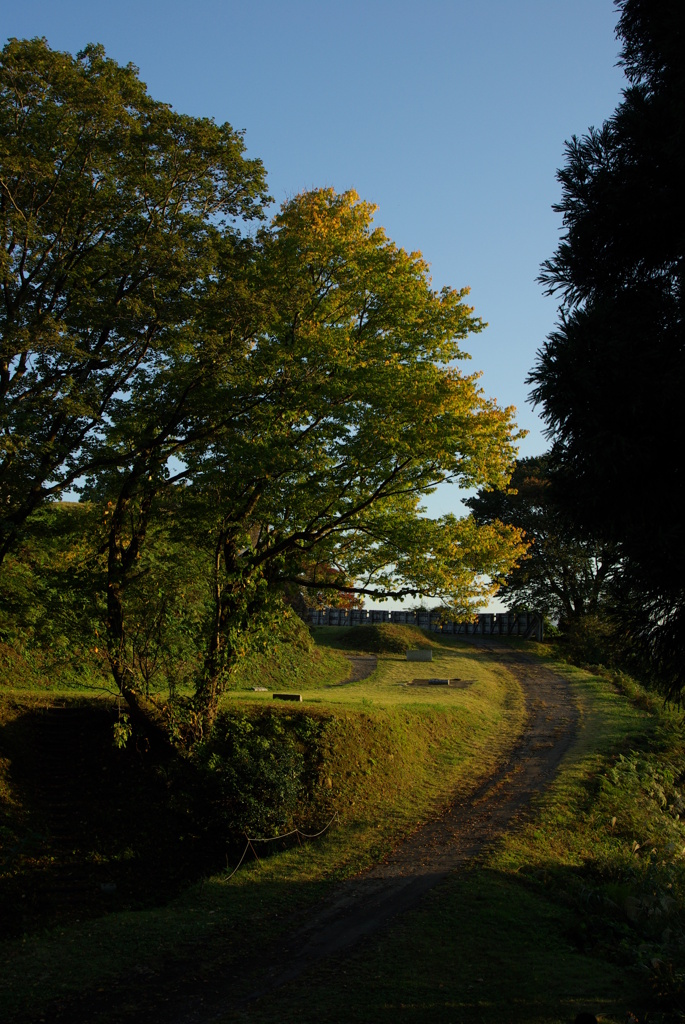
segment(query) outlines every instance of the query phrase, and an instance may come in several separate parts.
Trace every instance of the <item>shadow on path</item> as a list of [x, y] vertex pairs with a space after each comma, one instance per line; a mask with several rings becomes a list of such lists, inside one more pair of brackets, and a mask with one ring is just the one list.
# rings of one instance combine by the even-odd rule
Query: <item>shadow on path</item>
[[474, 638], [475, 645], [509, 670], [520, 681], [526, 701], [527, 723], [523, 736], [500, 769], [467, 798], [455, 801], [442, 815], [420, 827], [411, 837], [401, 843], [385, 862], [340, 885], [280, 947], [265, 952], [259, 971], [234, 969], [238, 989], [228, 986], [201, 1007], [175, 1017], [176, 1024], [208, 1024], [246, 1006], [298, 977], [323, 958], [346, 951], [404, 911], [414, 906], [423, 895], [447, 876], [484, 852], [526, 813], [532, 798], [550, 783], [561, 760], [573, 741], [579, 715], [567, 682], [523, 652], [497, 642]]
[[[504, 666], [522, 685], [528, 721], [520, 740], [500, 768], [467, 797], [459, 797], [440, 815], [418, 828], [414, 834], [399, 844], [386, 861], [332, 889], [319, 905], [304, 912], [299, 923], [275, 945], [260, 950], [259, 956], [225, 963], [201, 980], [195, 977], [195, 957], [190, 950], [188, 962], [169, 966], [169, 971], [142, 984], [136, 980], [99, 998], [92, 993], [47, 1012], [42, 1020], [80, 1022], [146, 1020], [147, 1024], [208, 1024], [243, 1017], [253, 1003], [300, 977], [327, 957], [344, 956], [400, 914], [417, 905], [422, 897], [447, 877], [487, 851], [495, 841], [526, 817], [533, 797], [546, 789], [573, 740], [579, 713], [567, 682], [524, 652], [488, 638], [473, 637], [473, 645], [496, 664]], [[376, 658], [351, 656], [352, 676], [346, 683], [367, 677], [376, 667]]]

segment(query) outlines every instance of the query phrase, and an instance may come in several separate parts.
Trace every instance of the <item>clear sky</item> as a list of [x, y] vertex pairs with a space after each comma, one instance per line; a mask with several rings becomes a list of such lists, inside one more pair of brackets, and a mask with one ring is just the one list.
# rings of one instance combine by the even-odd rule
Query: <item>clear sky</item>
[[[527, 401], [526, 379], [537, 350], [555, 324], [556, 302], [543, 296], [536, 279], [541, 261], [554, 252], [561, 220], [550, 208], [560, 195], [554, 172], [563, 162], [564, 141], [611, 115], [625, 83], [617, 62], [616, 12], [611, 0], [259, 0], [24, 0], [4, 7], [0, 20], [1, 37], [45, 36], [52, 47], [75, 53], [88, 42], [101, 42], [114, 60], [136, 64], [152, 95], [186, 113], [213, 117], [244, 130], [248, 154], [262, 158], [276, 202], [310, 187], [352, 188], [379, 207], [377, 219], [394, 241], [410, 250], [420, 249], [431, 266], [434, 286], [471, 287], [471, 303], [490, 327], [464, 345], [473, 357], [467, 368], [481, 370], [485, 394], [518, 408], [518, 424], [529, 431], [520, 454], [536, 455], [546, 448], [539, 420]], [[445, 488], [429, 502], [432, 515], [457, 508], [454, 488]]]

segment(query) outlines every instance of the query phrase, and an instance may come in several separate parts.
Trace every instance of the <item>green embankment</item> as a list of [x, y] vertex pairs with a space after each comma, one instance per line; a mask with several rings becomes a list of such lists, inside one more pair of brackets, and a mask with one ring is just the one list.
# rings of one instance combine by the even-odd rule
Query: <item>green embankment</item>
[[[42, 935], [4, 944], [12, 953], [12, 966], [6, 978], [6, 1012], [11, 1013], [37, 997], [34, 988], [27, 994], [26, 978], [41, 976], [41, 1000], [61, 998], [90, 986], [112, 985], [117, 977], [144, 963], [153, 970], [199, 941], [205, 948], [198, 970], [206, 969], [206, 943], [222, 935], [221, 958], [238, 951], [256, 950], [288, 924], [282, 915], [313, 900], [337, 877], [356, 872], [390, 849], [393, 843], [441, 805], [455, 789], [472, 787], [504, 757], [523, 727], [523, 704], [518, 684], [506, 672], [481, 661], [472, 649], [452, 642], [434, 642], [434, 659], [431, 665], [408, 663], [402, 654], [380, 654], [376, 671], [366, 680], [348, 683], [349, 663], [330, 644], [330, 633], [318, 648], [337, 668], [337, 682], [306, 687], [303, 674], [282, 680], [280, 687], [303, 692], [303, 704], [295, 705], [272, 701], [270, 693], [234, 690], [225, 695], [223, 710], [289, 716], [300, 713], [323, 723], [319, 785], [315, 795], [321, 827], [337, 814], [337, 820], [321, 839], [282, 851], [258, 864], [249, 861], [227, 882], [227, 877], [238, 859], [232, 849], [224, 872], [190, 889], [164, 907], [123, 910], [84, 922], [71, 922]], [[418, 674], [457, 676], [473, 681], [467, 689], [414, 688], [407, 685]], [[27, 823], [17, 806], [18, 794], [7, 771], [8, 799], [15, 799], [14, 811], [9, 808], [16, 841]], [[34, 698], [19, 694], [6, 718], [15, 718]], [[114, 879], [132, 862], [111, 858], [107, 868]], [[310, 805], [305, 820], [314, 824]], [[425, 643], [422, 633], [415, 635], [416, 643]]]
[[[338, 964], [319, 965], [306, 978], [249, 1008], [245, 1020], [290, 1019], [344, 1021], [514, 1021], [562, 1024], [583, 1008], [623, 1023], [629, 1010], [641, 1021], [676, 1021], [682, 984], [683, 825], [676, 817], [683, 773], [682, 720], [630, 684], [560, 666], [570, 679], [582, 712], [578, 739], [551, 789], [537, 802], [533, 820], [514, 830], [481, 865], [442, 884], [416, 909]], [[219, 872], [161, 906], [119, 911], [3, 944], [5, 979], [1, 998], [7, 1020], [20, 1013], [35, 1018], [51, 1002], [67, 1012], [70, 999], [83, 990], [115, 994], [136, 972], [146, 979], [126, 999], [139, 1016], [161, 996], [173, 999], [173, 977], [191, 973], [198, 981], [229, 970], [232, 957], [255, 956], [288, 929], [294, 913], [318, 899], [337, 878], [354, 873], [387, 851], [395, 840], [440, 806], [454, 790], [467, 792], [505, 756], [524, 724], [520, 689], [508, 672], [452, 638], [433, 637], [433, 663], [407, 663], [401, 653], [380, 654], [377, 670], [362, 682], [346, 683], [347, 665], [338, 654], [342, 631], [319, 631], [317, 642], [337, 668], [337, 681], [304, 686], [304, 673], [281, 680], [281, 688], [303, 692], [303, 704], [289, 707], [271, 700], [271, 693], [235, 691], [226, 695], [224, 709], [254, 714], [305, 715], [324, 725], [315, 806], [322, 826], [335, 811], [339, 818], [320, 839], [283, 849], [260, 862], [248, 859], [232, 877], [236, 856]], [[27, 824], [10, 766], [6, 763], [4, 799], [15, 830]], [[466, 689], [406, 686], [415, 676], [458, 676], [474, 682]]]
[[305, 1022], [319, 1020], [419, 1024], [430, 1021], [539, 1024], [570, 1024], [584, 1010], [607, 1024], [682, 1022], [685, 1012], [685, 944], [683, 932], [685, 899], [685, 827], [679, 817], [685, 795], [685, 757], [682, 714], [665, 707], [627, 678], [593, 674], [558, 663], [554, 667], [570, 681], [582, 712], [578, 739], [549, 790], [537, 800], [532, 820], [515, 829], [472, 870], [451, 878], [429, 894], [420, 907], [397, 920], [387, 932], [368, 941], [343, 963], [323, 963], [308, 974], [306, 987], [294, 983], [230, 1019], [260, 1022], [289, 1016]]

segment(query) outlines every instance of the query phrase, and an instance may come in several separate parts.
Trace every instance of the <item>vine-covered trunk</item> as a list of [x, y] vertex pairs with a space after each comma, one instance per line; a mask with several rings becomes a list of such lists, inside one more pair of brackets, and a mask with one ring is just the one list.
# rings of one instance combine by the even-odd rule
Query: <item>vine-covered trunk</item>
[[202, 733], [205, 737], [211, 733], [217, 714], [219, 699], [235, 657], [230, 638], [229, 624], [234, 617], [237, 605], [236, 583], [231, 584], [226, 581], [224, 573], [236, 568], [236, 547], [223, 535], [218, 540], [215, 551], [213, 589], [213, 616], [202, 673], [196, 688], [196, 704], [200, 717]]
[[[128, 487], [123, 488], [111, 518], [107, 543], [107, 613], [106, 622], [108, 658], [111, 672], [118, 691], [126, 702], [135, 731], [158, 749], [171, 749], [172, 745], [163, 714], [136, 685], [135, 676], [127, 654], [126, 618], [124, 597], [127, 583], [137, 561], [145, 537], [153, 497], [152, 492], [143, 498], [135, 517], [130, 513], [133, 502], [131, 494], [134, 484], [133, 479]], [[126, 540], [125, 527], [128, 520], [130, 535]]]
[[209, 735], [215, 722], [220, 698], [244, 646], [246, 635], [265, 602], [264, 579], [245, 552], [239, 552], [235, 535], [223, 533], [218, 540], [215, 551], [213, 591], [213, 616], [202, 673], [196, 688], [196, 705], [200, 718], [203, 736]]
[[137, 735], [142, 736], [158, 749], [170, 749], [172, 745], [164, 717], [157, 707], [135, 685], [125, 654], [126, 640], [121, 586], [115, 584], [108, 586], [108, 615], [107, 619], [108, 655], [111, 673], [118, 690], [126, 703], [132, 724]]

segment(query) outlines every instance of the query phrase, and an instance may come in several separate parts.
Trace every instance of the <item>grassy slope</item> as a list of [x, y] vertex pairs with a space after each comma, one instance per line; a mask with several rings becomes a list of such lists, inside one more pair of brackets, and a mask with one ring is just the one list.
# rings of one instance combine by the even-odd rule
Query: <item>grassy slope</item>
[[602, 1022], [683, 1020], [683, 912], [685, 896], [685, 829], [677, 817], [678, 787], [672, 784], [685, 773], [681, 715], [664, 709], [627, 680], [611, 680], [559, 664], [572, 683], [582, 710], [581, 734], [552, 787], [537, 803], [533, 819], [509, 835], [477, 868], [448, 880], [429, 895], [420, 908], [398, 920], [386, 934], [373, 938], [342, 964], [326, 963], [307, 976], [306, 992], [295, 984], [250, 1008], [244, 1019], [259, 1022], [290, 1015], [302, 1021], [370, 1021], [415, 1024], [436, 1020], [459, 1022], [526, 1022], [530, 1024], [565, 1024], [582, 1011], [594, 1012]]
[[[676, 906], [671, 912], [673, 934], [682, 897], [677, 836], [683, 845], [682, 827], [668, 810], [674, 784], [665, 779], [666, 808], [637, 758], [677, 762], [680, 723], [636, 692], [621, 693], [607, 680], [567, 668], [584, 713], [580, 738], [550, 792], [540, 800], [534, 821], [512, 834], [479, 869], [449, 880], [381, 937], [374, 938], [340, 967], [319, 966], [306, 981], [252, 1007], [246, 1019], [445, 1021], [530, 1021], [547, 1024], [571, 1020], [579, 1008], [604, 1012], [606, 1020], [624, 1020], [628, 1007], [645, 1019], [643, 978], [631, 972], [648, 935], [647, 889], [656, 887], [651, 849], [661, 850], [663, 885], [670, 884]], [[287, 926], [292, 914], [321, 894], [335, 876], [356, 871], [439, 804], [454, 787], [468, 788], [497, 761], [522, 725], [520, 693], [510, 676], [483, 663], [474, 650], [440, 637], [431, 668], [392, 655], [382, 658], [374, 675], [363, 682], [304, 689], [303, 711], [334, 715], [338, 723], [328, 756], [331, 801], [343, 821], [318, 841], [277, 854], [260, 865], [246, 864], [230, 879], [218, 875], [163, 908], [113, 915], [7, 946], [3, 953], [8, 966], [5, 999], [8, 1013], [83, 989], [115, 986], [119, 973], [134, 969], [155, 973], [198, 946], [203, 950], [194, 963], [199, 978], [233, 955], [254, 953]], [[468, 690], [406, 689], [406, 681], [422, 673], [475, 679]], [[269, 704], [269, 694], [230, 694], [226, 700]], [[41, 979], [41, 996], [27, 994], [26, 979]]]
[[[89, 651], [89, 662], [80, 662], [77, 668], [71, 661], [58, 659], [37, 649], [10, 645], [0, 641], [0, 701], [15, 700], [22, 695], [34, 701], [44, 696], [48, 702], [61, 697], [72, 698], [76, 695], [110, 697], [116, 694], [103, 649], [97, 655]], [[309, 651], [301, 645], [281, 642], [277, 639], [272, 648], [265, 654], [252, 652], [243, 657], [230, 682], [235, 690], [248, 690], [255, 686], [279, 687], [286, 681], [289, 686], [310, 686], [323, 685], [344, 678], [348, 672], [347, 663], [341, 653], [326, 644]], [[168, 689], [162, 678], [155, 696], [162, 703], [167, 699]], [[297, 640], [300, 630], [307, 634], [306, 627], [301, 623], [299, 629], [291, 627], [291, 632]], [[191, 693], [187, 683], [180, 687], [180, 692]]]
[[[328, 734], [322, 807], [339, 815], [339, 821], [320, 841], [285, 851], [260, 864], [247, 863], [228, 883], [223, 875], [210, 880], [163, 908], [116, 914], [56, 930], [46, 936], [27, 938], [20, 946], [5, 944], [13, 959], [6, 978], [6, 1011], [13, 1012], [37, 999], [35, 991], [27, 992], [26, 978], [42, 977], [40, 1001], [110, 982], [122, 971], [165, 963], [197, 942], [214, 949], [221, 935], [221, 957], [229, 957], [232, 948], [242, 953], [259, 947], [286, 924], [282, 916], [317, 898], [331, 879], [359, 871], [448, 798], [455, 788], [470, 788], [502, 758], [522, 728], [522, 703], [518, 684], [506, 673], [481, 662], [471, 649], [450, 641], [436, 646], [432, 666], [411, 664], [398, 654], [380, 658], [376, 672], [368, 680], [346, 684], [347, 662], [337, 669], [342, 682], [306, 689], [298, 682], [305, 695], [301, 710], [334, 719]], [[460, 676], [475, 681], [469, 689], [407, 688], [407, 682], [428, 668], [430, 674]], [[293, 708], [271, 701], [271, 694], [243, 691], [226, 694], [226, 705]]]

